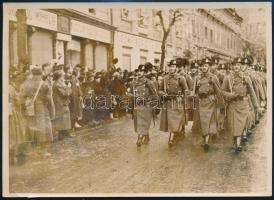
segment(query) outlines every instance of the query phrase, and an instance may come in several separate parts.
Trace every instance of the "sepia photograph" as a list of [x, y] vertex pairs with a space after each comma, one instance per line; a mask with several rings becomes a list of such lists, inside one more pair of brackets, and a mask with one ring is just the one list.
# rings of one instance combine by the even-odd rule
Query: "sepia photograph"
[[160, 2], [133, 3], [128, 2], [112, 3], [3, 3], [3, 19], [2, 76], [3, 84], [2, 103], [3, 111], [2, 115], [3, 195], [7, 197], [72, 197], [77, 196], [94, 197], [199, 196], [272, 196], [272, 4], [268, 2], [231, 2], [176, 3]]

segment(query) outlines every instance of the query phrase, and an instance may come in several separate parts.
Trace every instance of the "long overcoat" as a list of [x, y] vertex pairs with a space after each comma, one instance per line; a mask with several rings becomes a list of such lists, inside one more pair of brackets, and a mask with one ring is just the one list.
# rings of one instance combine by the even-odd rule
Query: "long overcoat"
[[244, 130], [248, 125], [248, 118], [250, 110], [249, 104], [249, 100], [248, 95], [250, 95], [250, 98], [255, 109], [258, 107], [257, 99], [254, 91], [252, 85], [251, 81], [248, 76], [245, 76], [241, 73], [235, 73], [230, 76], [225, 78], [223, 83], [222, 88], [224, 92], [223, 93], [228, 101], [227, 113], [228, 125], [228, 129], [231, 135], [236, 136], [241, 136]]
[[216, 75], [213, 74], [209, 72], [205, 73], [203, 73], [198, 76], [196, 85], [198, 86], [196, 91], [194, 91], [198, 94], [199, 100], [199, 114], [201, 126], [201, 131], [203, 135], [214, 134], [216, 134], [218, 130], [217, 129], [217, 110], [216, 112], [217, 105], [221, 106], [223, 103], [223, 97], [221, 93], [220, 89]]
[[130, 92], [133, 98], [132, 99], [133, 114], [134, 128], [135, 132], [139, 135], [148, 135], [151, 122], [153, 118], [153, 109], [150, 103], [150, 98], [157, 95], [157, 93], [156, 89], [153, 84], [152, 81], [144, 77], [141, 77], [131, 83], [130, 90]]
[[[164, 77], [162, 82], [159, 87], [159, 94], [163, 94], [168, 96], [164, 100], [164, 104], [162, 108], [160, 122], [160, 130], [166, 132], [170, 132], [177, 133], [181, 131], [186, 124], [187, 120], [186, 118], [185, 107], [185, 98], [184, 94], [188, 91], [189, 91], [188, 86], [186, 80], [183, 76], [177, 74], [171, 75], [173, 74], [169, 74]], [[182, 96], [179, 95], [181, 94]]]
[[[27, 127], [27, 131], [29, 132], [30, 139], [36, 142], [51, 142], [53, 139], [51, 117], [52, 119], [51, 113], [54, 113], [54, 105], [52, 105], [52, 97], [50, 87], [48, 83], [42, 80], [41, 75], [33, 75], [31, 78], [26, 80], [23, 84], [20, 91], [21, 95], [21, 101], [23, 104], [23, 114], [24, 114]], [[34, 116], [30, 116], [26, 114], [24, 104], [25, 106], [26, 99], [33, 99], [41, 81], [42, 81], [42, 84], [36, 99], [34, 103]]]
[[71, 129], [71, 122], [69, 105], [70, 101], [70, 96], [72, 92], [71, 88], [69, 88], [60, 78], [53, 83], [52, 92], [53, 90], [53, 99], [55, 107], [55, 118], [53, 122], [54, 122], [54, 130], [57, 131], [63, 130], [67, 130]]
[[21, 106], [19, 97], [19, 93], [16, 90], [12, 85], [9, 85], [9, 147], [12, 148], [16, 147], [21, 144], [25, 143], [26, 139], [24, 124], [24, 118], [22, 117]]

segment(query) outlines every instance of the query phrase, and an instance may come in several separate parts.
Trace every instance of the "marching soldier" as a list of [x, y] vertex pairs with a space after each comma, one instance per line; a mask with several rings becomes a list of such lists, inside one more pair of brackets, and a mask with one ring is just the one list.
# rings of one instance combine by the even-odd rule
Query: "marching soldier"
[[241, 71], [241, 67], [242, 59], [240, 58], [236, 58], [233, 63], [233, 74], [230, 76], [225, 78], [222, 86], [223, 92], [228, 103], [227, 116], [228, 114], [228, 124], [229, 130], [233, 136], [235, 147], [235, 152], [238, 153], [242, 150], [241, 144], [241, 138], [247, 126], [249, 110], [248, 95], [250, 95], [255, 111], [258, 107], [258, 103], [253, 89], [252, 84], [248, 76], [244, 75]]
[[[245, 142], [247, 141], [247, 137], [245, 136], [248, 136], [252, 134], [252, 130], [255, 126], [255, 117], [256, 115], [254, 107], [252, 103], [252, 99], [251, 99], [250, 95], [248, 95], [249, 109], [248, 121], [247, 126], [242, 138], [242, 141]], [[251, 64], [252, 60], [247, 57], [245, 57], [242, 62], [241, 69], [241, 70], [244, 74], [246, 76], [249, 78], [254, 91], [255, 93], [255, 91], [254, 87], [252, 83], [252, 79], [251, 75], [247, 69], [248, 69]], [[258, 101], [257, 97], [255, 94], [257, 101]]]
[[184, 76], [185, 80], [186, 78], [187, 85], [190, 90], [192, 90], [193, 85], [193, 81], [191, 77], [186, 71], [186, 69], [189, 64], [189, 60], [186, 58], [176, 58], [177, 66], [178, 69], [177, 72], [179, 75]]
[[216, 75], [212, 74], [210, 71], [211, 62], [210, 58], [206, 57], [206, 58], [202, 60], [201, 73], [198, 77], [196, 81], [194, 91], [198, 94], [199, 100], [199, 110], [201, 129], [202, 134], [204, 139], [204, 143], [203, 146], [205, 151], [208, 151], [209, 147], [209, 140], [211, 136], [216, 135], [217, 131], [217, 117], [216, 112], [217, 104], [219, 104], [223, 101], [222, 96], [220, 89], [218, 85], [218, 81]]
[[185, 77], [176, 73], [176, 68], [178, 64], [177, 60], [172, 60], [169, 64], [169, 73], [164, 77], [162, 82], [159, 87], [159, 94], [163, 96], [164, 103], [161, 115], [160, 126], [160, 130], [165, 132], [169, 132], [170, 134], [169, 138], [168, 145], [171, 146], [177, 141], [179, 135], [184, 128], [186, 121], [184, 104], [185, 98], [184, 94], [189, 91]]
[[[199, 133], [201, 132], [200, 119], [199, 112], [198, 107], [199, 109], [198, 103], [199, 105], [199, 100], [197, 95], [193, 95], [195, 94], [194, 88], [197, 87], [194, 85], [192, 90], [190, 92], [191, 98], [192, 98], [190, 102], [192, 103], [192, 115], [193, 122], [192, 129], [192, 133]], [[197, 78], [199, 74], [199, 69], [200, 65], [198, 61], [195, 61], [191, 63], [190, 68], [190, 75], [195, 85], [196, 82], [197, 84]]]
[[157, 92], [153, 84], [150, 80], [145, 77], [145, 73], [149, 70], [143, 65], [139, 65], [137, 72], [137, 79], [133, 81], [130, 87], [130, 93], [132, 97], [133, 95], [133, 111], [134, 129], [135, 131], [138, 135], [137, 143], [136, 143], [138, 147], [143, 143], [145, 143], [149, 142], [149, 130], [151, 122], [153, 118], [153, 110], [150, 104], [150, 97], [154, 95], [157, 95]]

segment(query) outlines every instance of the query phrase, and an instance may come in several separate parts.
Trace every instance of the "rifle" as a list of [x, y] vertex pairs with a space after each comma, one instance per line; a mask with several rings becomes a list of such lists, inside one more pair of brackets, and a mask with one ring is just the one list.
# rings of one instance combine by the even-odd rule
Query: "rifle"
[[196, 110], [195, 95], [194, 97], [195, 93], [197, 84], [197, 77], [195, 77], [194, 80], [194, 84], [193, 89], [190, 94], [190, 97], [189, 97], [192, 101], [192, 109], [195, 110]]

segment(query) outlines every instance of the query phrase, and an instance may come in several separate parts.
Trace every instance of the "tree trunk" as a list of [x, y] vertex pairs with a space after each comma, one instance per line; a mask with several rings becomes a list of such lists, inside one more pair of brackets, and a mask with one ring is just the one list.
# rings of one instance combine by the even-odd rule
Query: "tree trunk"
[[27, 25], [26, 23], [27, 19], [26, 14], [26, 10], [24, 9], [18, 9], [16, 13], [17, 21], [18, 25], [17, 26], [18, 33], [17, 31], [18, 50], [19, 67], [19, 68], [23, 69], [21, 68], [28, 62], [27, 51]]
[[164, 66], [165, 56], [166, 45], [167, 35], [165, 32], [164, 34], [161, 46], [161, 54], [160, 69], [163, 70], [164, 70]]

